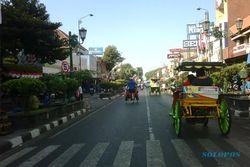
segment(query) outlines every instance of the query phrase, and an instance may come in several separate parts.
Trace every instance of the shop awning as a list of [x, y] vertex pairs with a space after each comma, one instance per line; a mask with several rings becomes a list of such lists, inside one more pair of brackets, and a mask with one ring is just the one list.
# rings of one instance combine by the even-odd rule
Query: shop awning
[[177, 68], [177, 70], [182, 71], [196, 71], [198, 69], [203, 68], [205, 70], [218, 70], [224, 67], [226, 65], [221, 62], [182, 62]]

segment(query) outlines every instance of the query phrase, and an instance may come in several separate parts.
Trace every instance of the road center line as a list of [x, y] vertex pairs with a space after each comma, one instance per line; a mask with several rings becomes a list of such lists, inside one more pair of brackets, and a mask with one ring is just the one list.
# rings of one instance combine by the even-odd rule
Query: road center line
[[151, 118], [149, 105], [148, 100], [147, 94], [145, 97], [146, 97], [146, 102], [147, 114], [148, 124], [149, 138], [151, 140], [155, 140], [155, 137], [153, 131]]

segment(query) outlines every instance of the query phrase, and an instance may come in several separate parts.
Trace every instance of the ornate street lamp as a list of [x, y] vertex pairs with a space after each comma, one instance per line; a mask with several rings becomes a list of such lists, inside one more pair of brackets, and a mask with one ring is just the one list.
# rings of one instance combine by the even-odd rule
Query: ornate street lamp
[[86, 36], [86, 34], [87, 30], [83, 28], [80, 28], [80, 24], [82, 23], [82, 19], [83, 19], [90, 16], [90, 17], [95, 15], [91, 14], [88, 14], [88, 15], [82, 17], [78, 19], [78, 23], [79, 37], [79, 43], [82, 44], [83, 43]]
[[243, 23], [243, 19], [239, 18], [237, 18], [236, 23], [236, 27], [238, 31], [241, 31]]
[[[86, 37], [87, 31], [86, 29], [82, 28], [80, 28], [80, 24], [82, 23], [82, 19], [83, 19], [90, 16], [90, 17], [94, 15], [93, 14], [89, 14], [87, 15], [82, 17], [78, 19], [78, 28], [79, 34], [78, 38], [79, 44], [83, 44], [84, 41]], [[79, 53], [79, 65], [81, 71], [81, 56]]]
[[205, 12], [205, 18], [203, 24], [202, 23], [203, 29], [206, 33], [207, 32], [209, 31], [210, 24], [209, 17], [209, 13], [207, 9], [201, 8], [197, 8], [197, 10], [204, 10]]
[[86, 37], [87, 30], [83, 28], [79, 29], [79, 36], [82, 42], [78, 41], [82, 44], [83, 43]]

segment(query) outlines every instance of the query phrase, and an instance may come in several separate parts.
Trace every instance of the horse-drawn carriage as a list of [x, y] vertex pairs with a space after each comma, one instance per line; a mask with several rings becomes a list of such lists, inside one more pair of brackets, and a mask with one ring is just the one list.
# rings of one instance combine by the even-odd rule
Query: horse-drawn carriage
[[150, 84], [149, 95], [155, 94], [159, 94], [160, 96], [161, 93], [159, 79], [155, 78], [151, 78], [150, 80]]
[[[176, 94], [178, 98], [174, 100], [172, 108], [172, 114], [170, 114], [173, 119], [173, 123], [175, 130], [177, 136], [180, 136], [182, 127], [182, 119], [186, 119], [188, 123], [203, 123], [204, 126], [207, 126], [208, 120], [211, 119], [218, 119], [218, 124], [222, 135], [226, 135], [230, 132], [231, 124], [231, 117], [227, 102], [223, 97], [223, 95], [220, 91], [219, 86], [184, 86], [178, 91], [174, 92], [174, 97]], [[219, 62], [183, 62], [176, 70], [183, 71], [195, 71], [200, 68], [211, 71], [212, 70], [218, 70], [223, 68], [223, 64]]]

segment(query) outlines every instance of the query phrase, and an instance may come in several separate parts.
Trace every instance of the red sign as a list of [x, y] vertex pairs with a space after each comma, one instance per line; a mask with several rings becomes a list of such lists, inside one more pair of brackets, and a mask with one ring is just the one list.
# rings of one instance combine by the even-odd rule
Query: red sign
[[69, 72], [70, 71], [70, 67], [67, 61], [63, 61], [61, 67], [63, 72]]
[[182, 50], [182, 48], [174, 48], [169, 50], [171, 51], [169, 52], [181, 52]]
[[172, 54], [167, 54], [167, 58], [170, 59], [177, 58], [181, 58], [181, 54], [177, 54], [171, 53]]

